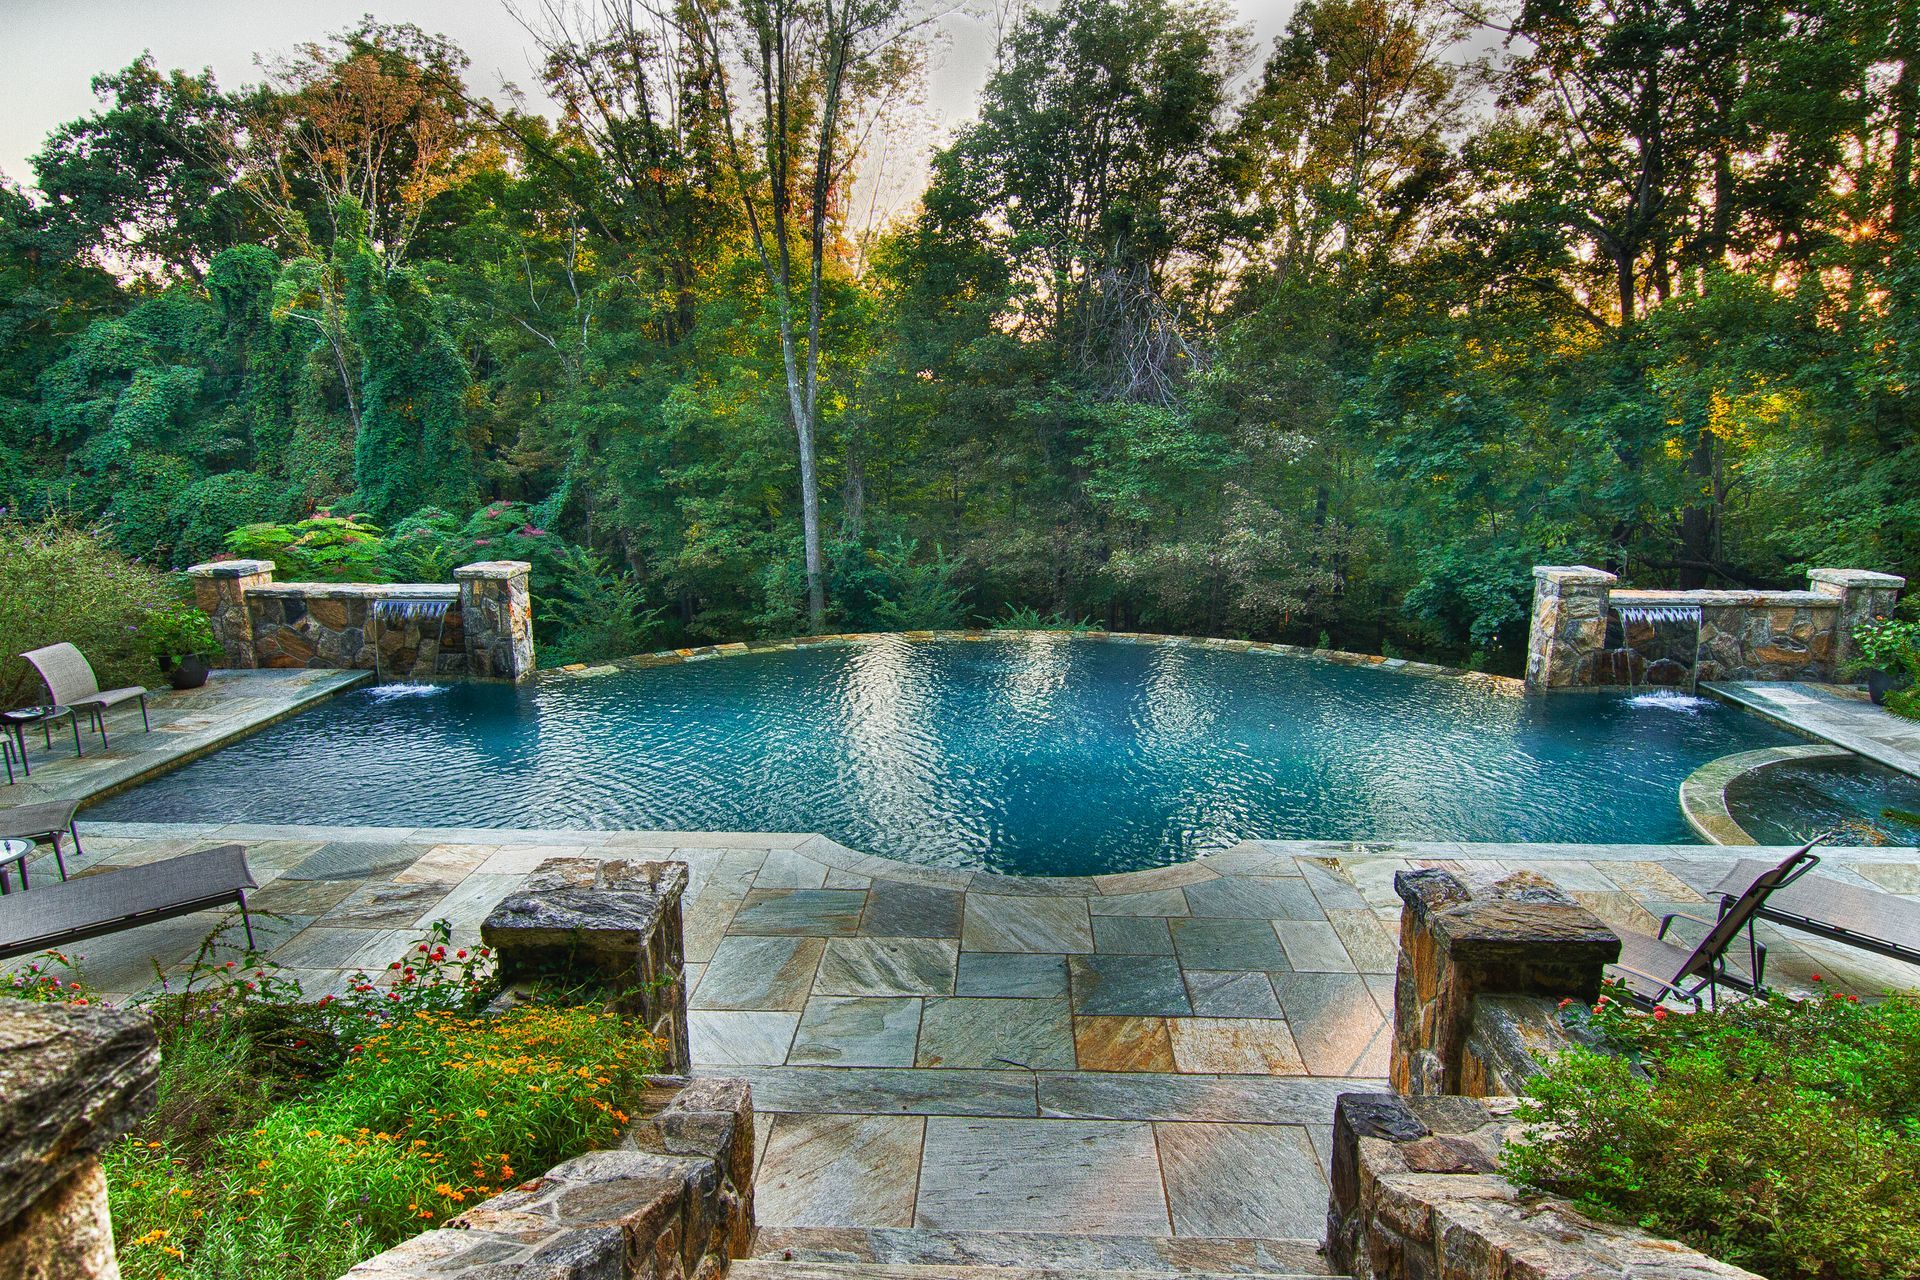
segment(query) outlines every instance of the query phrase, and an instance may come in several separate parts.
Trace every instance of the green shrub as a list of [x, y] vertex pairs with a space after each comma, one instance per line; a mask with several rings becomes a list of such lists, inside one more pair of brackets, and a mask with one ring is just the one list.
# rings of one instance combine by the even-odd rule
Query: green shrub
[[[568, 1157], [614, 1144], [649, 1074], [663, 1063], [658, 1044], [639, 1025], [592, 1007], [536, 1002], [495, 1017], [477, 1013], [492, 988], [485, 951], [453, 950], [441, 922], [376, 980], [356, 974], [343, 997], [308, 1001], [260, 957], [215, 962], [211, 938], [186, 972], [144, 1005], [162, 1041], [156, 1110], [104, 1159], [120, 1265], [128, 1280], [330, 1280], [357, 1263]], [[44, 957], [15, 989], [24, 999], [85, 999], [67, 958]]]
[[389, 579], [383, 532], [363, 515], [336, 516], [324, 511], [291, 524], [249, 524], [233, 531], [226, 538], [227, 553], [235, 558], [272, 560], [278, 581], [355, 582], [383, 582]]
[[1824, 999], [1751, 1001], [1700, 1014], [1639, 1016], [1607, 1003], [1587, 1018], [1613, 1053], [1576, 1049], [1561, 1055], [1531, 1082], [1519, 1116], [1533, 1126], [1503, 1154], [1503, 1171], [1524, 1188], [1564, 1197], [1590, 1212], [1683, 1240], [1715, 1257], [1779, 1280], [1912, 1280], [1920, 1275], [1920, 998], [1902, 994], [1872, 1007], [1835, 993]]
[[53, 519], [36, 522], [0, 519], [0, 706], [10, 707], [42, 702], [45, 693], [34, 671], [15, 654], [64, 640], [77, 646], [88, 659], [104, 687], [155, 683], [158, 678], [142, 625], [151, 613], [177, 605], [180, 587], [171, 577], [119, 553], [106, 531]]

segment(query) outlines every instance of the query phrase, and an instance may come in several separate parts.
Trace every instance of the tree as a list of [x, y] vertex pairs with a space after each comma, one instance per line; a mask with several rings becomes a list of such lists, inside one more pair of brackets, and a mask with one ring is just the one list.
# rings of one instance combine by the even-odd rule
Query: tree
[[742, 0], [721, 9], [689, 4], [676, 14], [716, 114], [726, 178], [737, 196], [776, 319], [790, 417], [798, 448], [809, 625], [817, 632], [824, 626], [825, 600], [818, 466], [824, 278], [840, 202], [858, 156], [858, 118], [897, 91], [921, 67], [921, 51], [914, 39], [931, 18], [905, 0]]

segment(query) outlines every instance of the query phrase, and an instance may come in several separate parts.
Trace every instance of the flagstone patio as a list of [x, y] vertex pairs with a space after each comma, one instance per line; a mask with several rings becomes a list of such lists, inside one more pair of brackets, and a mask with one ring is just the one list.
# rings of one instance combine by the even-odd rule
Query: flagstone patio
[[[263, 945], [311, 994], [340, 987], [357, 967], [378, 976], [432, 920], [448, 919], [458, 942], [475, 942], [482, 918], [544, 858], [563, 855], [676, 858], [690, 865], [686, 934], [695, 1069], [751, 1081], [760, 1131], [759, 1218], [768, 1228], [1051, 1232], [1119, 1237], [1318, 1237], [1325, 1209], [1328, 1127], [1337, 1093], [1377, 1086], [1386, 1069], [1398, 909], [1392, 873], [1419, 865], [1495, 871], [1527, 867], [1547, 875], [1604, 918], [1647, 930], [1668, 910], [1697, 910], [1732, 859], [1712, 847], [1250, 842], [1190, 864], [1091, 879], [1032, 879], [919, 867], [858, 854], [816, 835], [84, 824], [85, 868], [134, 865], [227, 840], [243, 843], [263, 887], [253, 898]], [[219, 917], [211, 912], [98, 939], [79, 948], [89, 980], [122, 997], [150, 985], [157, 965], [176, 979]], [[1819, 971], [1825, 986], [1870, 995], [1920, 978], [1911, 967], [1773, 930], [1770, 979], [1793, 989]], [[1861, 885], [1920, 897], [1920, 854], [1911, 849], [1830, 850], [1820, 872]]]

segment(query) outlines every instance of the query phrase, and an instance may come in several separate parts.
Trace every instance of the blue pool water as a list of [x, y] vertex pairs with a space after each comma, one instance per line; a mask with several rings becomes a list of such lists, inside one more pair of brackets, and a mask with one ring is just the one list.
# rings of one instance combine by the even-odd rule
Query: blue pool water
[[1531, 701], [1444, 681], [1280, 656], [1051, 638], [970, 642], [881, 642], [770, 653], [591, 677], [543, 676], [522, 689], [472, 684], [348, 694], [94, 808], [97, 819], [821, 832], [855, 849], [925, 863], [1029, 873], [1083, 874], [1158, 866], [1247, 838], [1401, 838], [1490, 841], [1691, 841], [1676, 804], [1677, 785], [1695, 766], [1724, 753], [1796, 740], [1753, 716], [1699, 699], [1579, 695]]

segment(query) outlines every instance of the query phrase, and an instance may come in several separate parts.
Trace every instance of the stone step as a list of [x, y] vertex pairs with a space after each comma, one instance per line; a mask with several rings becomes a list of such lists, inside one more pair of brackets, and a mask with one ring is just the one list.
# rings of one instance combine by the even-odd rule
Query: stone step
[[[1025, 1264], [988, 1265], [855, 1263], [753, 1258], [733, 1263], [728, 1272], [735, 1280], [1135, 1280], [1160, 1273], [1104, 1270], [1084, 1267], [1036, 1266]], [[1248, 1280], [1248, 1274], [1184, 1271], [1176, 1273], [1184, 1280]], [[1257, 1273], [1258, 1280], [1328, 1280], [1322, 1273], [1301, 1274]]]
[[[1320, 1242], [1306, 1239], [1177, 1237], [887, 1228], [762, 1227], [756, 1237], [753, 1261], [878, 1268], [861, 1274], [868, 1280], [937, 1280], [948, 1275], [964, 1280], [1005, 1280], [1005, 1269], [1074, 1276], [1104, 1272], [1146, 1278], [1329, 1276]], [[786, 1269], [783, 1280], [857, 1280], [852, 1271], [808, 1276]], [[740, 1280], [781, 1280], [773, 1275], [743, 1276]]]

